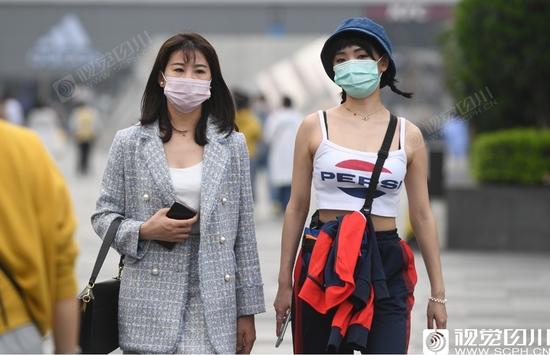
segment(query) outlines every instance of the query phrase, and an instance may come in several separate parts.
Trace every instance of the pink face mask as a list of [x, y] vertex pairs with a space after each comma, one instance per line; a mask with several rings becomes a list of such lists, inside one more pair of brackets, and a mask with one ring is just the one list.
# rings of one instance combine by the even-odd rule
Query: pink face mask
[[188, 113], [194, 110], [211, 96], [210, 87], [211, 81], [195, 79], [174, 77], [169, 76], [167, 77], [161, 72], [162, 75], [166, 83], [164, 89], [164, 93], [167, 98], [175, 107], [179, 112]]

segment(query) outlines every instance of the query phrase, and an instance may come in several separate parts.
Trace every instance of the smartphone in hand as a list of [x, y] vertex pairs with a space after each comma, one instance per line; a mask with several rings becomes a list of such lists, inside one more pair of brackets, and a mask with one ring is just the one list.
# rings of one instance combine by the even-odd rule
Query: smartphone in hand
[[[187, 206], [183, 204], [178, 202], [174, 202], [167, 213], [167, 217], [172, 219], [183, 220], [193, 218], [197, 213], [196, 211]], [[156, 242], [166, 248], [170, 250], [174, 248], [176, 244], [175, 242], [161, 241], [157, 240]]]
[[283, 340], [284, 336], [285, 333], [291, 318], [291, 316], [290, 312], [287, 312], [284, 317], [279, 333], [279, 335], [276, 341], [275, 346], [277, 348], [279, 347]]
[[178, 202], [174, 202], [167, 213], [167, 217], [172, 219], [183, 220], [193, 218], [197, 213], [196, 211], [187, 206], [183, 204]]

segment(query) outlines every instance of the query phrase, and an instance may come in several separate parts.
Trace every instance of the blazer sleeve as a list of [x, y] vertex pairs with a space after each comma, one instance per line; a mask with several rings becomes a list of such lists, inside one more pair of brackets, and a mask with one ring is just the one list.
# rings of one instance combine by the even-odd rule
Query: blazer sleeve
[[250, 315], [265, 312], [265, 305], [258, 253], [255, 233], [254, 212], [254, 204], [251, 185], [250, 174], [250, 163], [245, 139], [243, 133], [233, 133], [237, 135], [238, 156], [240, 169], [240, 191], [239, 216], [237, 234], [234, 248], [236, 260], [236, 288], [237, 316]]
[[111, 223], [115, 218], [119, 217], [123, 218], [116, 235], [113, 246], [120, 254], [140, 259], [144, 256], [151, 241], [139, 240], [139, 230], [144, 221], [139, 221], [125, 217], [126, 205], [126, 200], [124, 162], [125, 161], [123, 133], [119, 131], [115, 136], [108, 155], [108, 158], [101, 185], [99, 197], [96, 204], [96, 210], [91, 219], [93, 228], [99, 237], [103, 239]]

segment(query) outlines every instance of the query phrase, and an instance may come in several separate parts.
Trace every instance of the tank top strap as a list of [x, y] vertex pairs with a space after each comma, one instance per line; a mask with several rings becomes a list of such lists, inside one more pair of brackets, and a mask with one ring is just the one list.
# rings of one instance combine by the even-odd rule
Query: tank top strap
[[400, 149], [405, 149], [405, 135], [406, 119], [402, 117], [400, 117]]
[[319, 121], [323, 139], [326, 140], [328, 140], [327, 128], [325, 120], [325, 118], [323, 110], [319, 110], [318, 113]]

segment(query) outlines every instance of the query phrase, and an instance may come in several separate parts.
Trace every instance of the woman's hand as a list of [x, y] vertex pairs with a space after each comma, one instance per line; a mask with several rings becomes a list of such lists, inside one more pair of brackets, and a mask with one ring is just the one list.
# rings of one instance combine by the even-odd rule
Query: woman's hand
[[285, 315], [290, 312], [292, 297], [292, 286], [289, 285], [285, 287], [279, 286], [276, 297], [274, 302], [274, 306], [276, 315], [276, 334], [277, 338], [280, 334], [280, 331], [282, 324]]
[[437, 329], [446, 329], [447, 325], [447, 314], [445, 304], [437, 303], [429, 301], [427, 309], [427, 329], [434, 329], [434, 321], [435, 321]]
[[147, 240], [158, 240], [170, 242], [181, 242], [188, 238], [192, 226], [198, 219], [197, 215], [190, 219], [180, 220], [169, 218], [166, 215], [170, 208], [164, 208], [159, 210], [145, 222], [141, 225], [140, 232], [140, 238]]
[[249, 354], [251, 351], [253, 346], [256, 339], [255, 322], [254, 315], [248, 315], [237, 318], [237, 346], [236, 350], [237, 354]]

